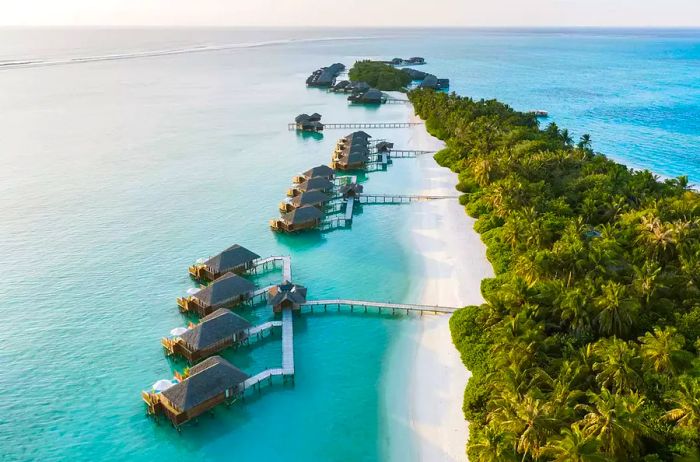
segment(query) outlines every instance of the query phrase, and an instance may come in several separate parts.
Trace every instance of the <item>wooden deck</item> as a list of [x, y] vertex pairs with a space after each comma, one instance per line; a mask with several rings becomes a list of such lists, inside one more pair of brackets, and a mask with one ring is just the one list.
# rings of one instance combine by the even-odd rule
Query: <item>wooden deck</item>
[[407, 314], [411, 312], [441, 314], [449, 314], [453, 313], [461, 307], [452, 307], [396, 303], [367, 301], [344, 299], [331, 299], [329, 300], [322, 300], [308, 301], [301, 306], [301, 311], [312, 312], [316, 309], [317, 310], [327, 311], [329, 307], [334, 308], [339, 311], [344, 308], [348, 309], [352, 312], [359, 308], [366, 312], [371, 308], [377, 309], [380, 313], [384, 310], [391, 310], [392, 314], [398, 311], [406, 311]]
[[[425, 124], [422, 122], [350, 122], [346, 123], [324, 123], [324, 130], [333, 129], [385, 129], [408, 128]], [[287, 128], [291, 131], [297, 130], [297, 123], [289, 123]]]

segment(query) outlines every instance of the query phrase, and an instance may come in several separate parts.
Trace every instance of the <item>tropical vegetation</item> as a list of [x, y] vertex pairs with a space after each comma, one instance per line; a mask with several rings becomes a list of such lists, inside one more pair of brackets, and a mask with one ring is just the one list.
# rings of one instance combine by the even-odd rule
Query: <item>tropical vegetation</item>
[[535, 115], [519, 112], [495, 100], [478, 100], [427, 90], [411, 91], [410, 98], [431, 133], [446, 141], [446, 148], [435, 155], [438, 162], [458, 173], [461, 200], [487, 246], [487, 254], [496, 276], [482, 281], [483, 305], [464, 307], [451, 318], [452, 338], [472, 376], [465, 390], [463, 409], [471, 428], [467, 451], [471, 461], [644, 461], [699, 460], [700, 437], [700, 194], [690, 190], [687, 177], [661, 180], [647, 171], [634, 171], [593, 151], [590, 136], [584, 135], [576, 144], [568, 131], [551, 122], [541, 129]]
[[349, 77], [351, 81], [361, 81], [365, 82], [374, 88], [384, 91], [397, 91], [404, 90], [412, 81], [411, 77], [406, 73], [390, 65], [381, 62], [373, 61], [357, 61], [349, 71]]

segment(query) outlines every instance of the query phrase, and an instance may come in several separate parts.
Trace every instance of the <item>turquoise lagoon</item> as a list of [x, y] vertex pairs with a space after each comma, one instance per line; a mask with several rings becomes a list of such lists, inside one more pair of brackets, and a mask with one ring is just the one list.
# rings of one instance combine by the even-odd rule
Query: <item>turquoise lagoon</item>
[[[0, 69], [0, 257], [5, 274], [0, 289], [4, 327], [0, 336], [0, 459], [5, 460], [336, 460], [383, 460], [393, 453], [410, 460], [412, 435], [404, 418], [406, 380], [417, 323], [412, 317], [328, 313], [295, 318], [296, 383], [274, 386], [229, 408], [216, 409], [180, 434], [147, 418], [138, 393], [158, 379], [170, 377], [177, 366], [165, 358], [158, 339], [185, 322], [174, 303], [191, 285], [186, 266], [237, 241], [262, 255], [291, 254], [295, 280], [307, 286], [312, 298], [351, 297], [412, 302], [420, 292], [420, 260], [412, 249], [409, 236], [410, 206], [365, 206], [349, 230], [284, 237], [270, 233], [268, 226], [293, 174], [328, 161], [334, 141], [346, 132], [329, 130], [322, 137], [297, 135], [285, 126], [298, 112], [321, 112], [325, 121], [404, 121], [408, 108], [398, 104], [373, 109], [348, 106], [343, 97], [304, 87], [303, 82], [310, 70], [337, 61], [351, 64], [355, 59], [421, 55], [430, 62], [423, 69], [451, 79], [453, 91], [478, 97], [497, 97], [521, 109], [544, 109], [576, 135], [591, 132], [595, 146], [617, 159], [667, 176], [689, 174], [692, 182], [700, 182], [700, 33], [695, 31], [297, 30], [36, 30], [0, 30], [0, 64], [16, 61], [42, 61], [46, 65]], [[397, 160], [387, 171], [367, 174], [366, 191], [412, 193], [422, 188], [421, 175], [411, 160]], [[280, 363], [279, 335], [256, 346], [225, 354], [249, 374]], [[407, 130], [376, 130], [370, 134], [407, 145]], [[243, 311], [254, 322], [271, 318], [268, 308]], [[279, 272], [259, 277], [260, 284], [279, 278]], [[94, 62], [65, 64], [75, 58], [95, 57]], [[148, 58], [130, 55], [155, 51]]]

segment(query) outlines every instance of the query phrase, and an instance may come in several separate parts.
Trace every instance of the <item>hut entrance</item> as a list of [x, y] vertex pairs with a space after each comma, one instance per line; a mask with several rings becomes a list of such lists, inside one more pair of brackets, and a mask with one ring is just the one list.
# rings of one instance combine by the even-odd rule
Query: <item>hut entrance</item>
[[293, 303], [291, 300], [283, 300], [280, 305], [282, 309], [292, 309], [294, 304]]

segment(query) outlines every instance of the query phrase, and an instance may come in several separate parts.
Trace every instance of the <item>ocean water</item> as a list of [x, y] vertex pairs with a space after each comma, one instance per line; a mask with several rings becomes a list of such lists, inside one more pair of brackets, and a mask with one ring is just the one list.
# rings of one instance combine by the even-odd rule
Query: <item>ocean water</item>
[[[410, 461], [412, 435], [402, 414], [411, 355], [409, 337], [418, 324], [413, 318], [354, 314], [318, 314], [295, 318], [296, 382], [292, 385], [274, 385], [228, 409], [222, 407], [179, 433], [146, 417], [139, 391], [183, 366], [165, 359], [158, 339], [185, 322], [174, 303], [191, 285], [186, 266], [237, 242], [263, 255], [291, 254], [295, 281], [306, 285], [312, 298], [351, 297], [412, 302], [418, 296], [417, 259], [407, 234], [410, 206], [364, 206], [350, 230], [292, 236], [274, 235], [267, 227], [294, 174], [328, 160], [335, 140], [346, 132], [329, 130], [320, 138], [287, 132], [286, 125], [298, 112], [320, 112], [326, 121], [404, 121], [408, 109], [401, 104], [376, 108], [349, 107], [343, 97], [303, 86], [309, 71], [338, 60], [350, 66], [355, 59], [425, 56], [429, 63], [421, 69], [452, 79], [452, 90], [479, 98], [499, 98], [519, 109], [547, 109], [555, 122], [578, 134], [591, 133], [595, 147], [618, 160], [668, 176], [688, 174], [693, 182], [700, 182], [700, 31], [294, 30], [161, 29], [133, 30], [0, 29], [0, 260], [5, 272], [0, 288], [4, 326], [0, 338], [0, 460], [222, 460], [249, 458], [260, 460], [384, 460], [393, 454]], [[420, 173], [411, 160], [398, 160], [385, 172], [370, 173], [363, 181], [367, 191], [412, 193], [422, 188]], [[256, 346], [226, 353], [226, 357], [251, 374], [280, 363], [279, 335]], [[370, 134], [406, 145], [406, 130], [375, 130]], [[256, 323], [272, 317], [266, 307], [241, 312]], [[257, 279], [262, 284], [280, 277], [278, 272]]]

